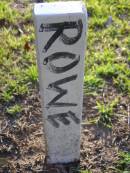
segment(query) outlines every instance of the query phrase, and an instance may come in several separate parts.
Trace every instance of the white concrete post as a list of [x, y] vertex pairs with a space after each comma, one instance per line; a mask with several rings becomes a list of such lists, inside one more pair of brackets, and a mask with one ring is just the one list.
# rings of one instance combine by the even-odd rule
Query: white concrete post
[[80, 132], [82, 117], [83, 86], [84, 69], [84, 65], [86, 32], [87, 14], [85, 7], [82, 2], [78, 1], [71, 1], [69, 2], [63, 2], [43, 3], [35, 4], [34, 11], [35, 26], [36, 34], [37, 58], [39, 73], [40, 90], [41, 94], [43, 111], [43, 115], [45, 135], [46, 140], [47, 156], [47, 161], [49, 164], [54, 163], [67, 163], [77, 161], [79, 161], [80, 157]]

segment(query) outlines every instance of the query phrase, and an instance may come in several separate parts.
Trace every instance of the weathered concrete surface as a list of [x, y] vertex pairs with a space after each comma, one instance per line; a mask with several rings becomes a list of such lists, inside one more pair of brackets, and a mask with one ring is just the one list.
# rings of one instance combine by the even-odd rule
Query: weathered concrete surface
[[37, 59], [38, 65], [39, 75], [40, 89], [42, 101], [43, 113], [45, 135], [46, 139], [47, 155], [47, 163], [67, 163], [77, 161], [80, 159], [80, 132], [82, 117], [83, 84], [84, 70], [84, 61], [86, 44], [85, 43], [86, 37], [86, 33], [87, 13], [84, 5], [80, 2], [76, 1], [77, 2], [72, 1], [70, 2], [40, 3], [35, 5], [34, 10], [34, 14], [36, 34]]

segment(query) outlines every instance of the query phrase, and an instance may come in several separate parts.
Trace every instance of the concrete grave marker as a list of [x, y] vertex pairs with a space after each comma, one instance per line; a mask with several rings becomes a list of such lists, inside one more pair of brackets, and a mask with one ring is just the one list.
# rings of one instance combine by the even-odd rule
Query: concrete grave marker
[[80, 133], [82, 117], [83, 86], [84, 70], [84, 61], [86, 44], [85, 43], [86, 37], [86, 33], [87, 13], [84, 4], [78, 1], [70, 1], [68, 2], [63, 2], [43, 3], [35, 4], [34, 11], [34, 15], [36, 35], [37, 57], [38, 66], [39, 74], [40, 90], [42, 101], [43, 115], [45, 135], [46, 140], [47, 156], [47, 162], [51, 164], [52, 163], [67, 163], [77, 161], [79, 161], [80, 157]]

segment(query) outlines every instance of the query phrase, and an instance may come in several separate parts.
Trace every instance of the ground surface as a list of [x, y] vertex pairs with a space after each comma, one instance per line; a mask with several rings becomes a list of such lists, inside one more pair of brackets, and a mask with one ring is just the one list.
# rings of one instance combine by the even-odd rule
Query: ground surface
[[[85, 64], [84, 91], [83, 118], [81, 140], [81, 157], [80, 170], [84, 173], [126, 173], [130, 172], [130, 128], [129, 124], [130, 118], [130, 35], [130, 0], [85, 0], [87, 6], [89, 19], [88, 28], [87, 47]], [[2, 0], [0, 3], [0, 40], [1, 44], [0, 51], [0, 132], [0, 173], [6, 173], [10, 172], [12, 173], [19, 172], [23, 173], [42, 172], [45, 167], [44, 161], [45, 153], [43, 128], [41, 113], [41, 108], [39, 94], [38, 78], [36, 62], [36, 56], [34, 42], [35, 41], [34, 28], [32, 20], [32, 15], [33, 1], [25, 0]], [[60, 166], [60, 173], [64, 172]]]

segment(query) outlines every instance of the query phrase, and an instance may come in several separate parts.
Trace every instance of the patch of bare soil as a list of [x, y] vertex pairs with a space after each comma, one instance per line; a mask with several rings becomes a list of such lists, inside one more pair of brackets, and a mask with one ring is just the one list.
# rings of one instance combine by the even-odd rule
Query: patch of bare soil
[[22, 112], [18, 117], [12, 118], [7, 115], [3, 115], [3, 119], [1, 122], [0, 146], [0, 157], [1, 171], [4, 172], [18, 172], [16, 171], [24, 172], [33, 171], [33, 169], [37, 169], [37, 165], [40, 166], [41, 162], [43, 162], [44, 158], [45, 149], [43, 139], [43, 124], [41, 112], [40, 103], [38, 93], [34, 92], [33, 94], [28, 97], [21, 100], [21, 104], [23, 108]]
[[[49, 172], [60, 170], [60, 173], [64, 173], [71, 169], [75, 167], [71, 165], [54, 165], [48, 166], [45, 161], [45, 149], [42, 117], [40, 101], [38, 92], [35, 89], [32, 94], [26, 98], [21, 99], [21, 103], [23, 107], [22, 113], [15, 118], [11, 118], [7, 115], [3, 115], [1, 119], [0, 147], [0, 172], [3, 173], [9, 172], [13, 173], [17, 172], [21, 173], [42, 172], [49, 170]], [[98, 116], [98, 112], [96, 108], [96, 100], [101, 100], [105, 98], [106, 101], [111, 100], [119, 94], [110, 85], [108, 88], [102, 91], [103, 93], [98, 96], [84, 96], [84, 106], [82, 130], [81, 139], [81, 156], [80, 169], [86, 170], [86, 169], [90, 170], [94, 173], [116, 173], [117, 161], [119, 160], [118, 153], [121, 150], [126, 151], [130, 151], [130, 130], [127, 121], [127, 108], [128, 98], [120, 96], [120, 102], [116, 110], [113, 120], [113, 125], [112, 129], [104, 127], [101, 125], [88, 122], [92, 118]], [[76, 163], [76, 169], [72, 170], [79, 170]]]
[[[128, 125], [128, 115], [127, 108], [129, 101], [129, 99], [125, 96], [121, 96], [116, 90], [116, 89], [111, 86], [110, 86], [103, 89], [99, 96], [95, 97], [88, 96], [84, 98], [84, 106], [86, 110], [86, 113], [84, 109], [84, 117], [82, 133], [81, 148], [81, 166], [83, 169], [87, 169], [92, 171], [92, 173], [118, 173], [117, 168], [118, 168], [119, 152], [122, 151], [130, 151], [130, 129]], [[103, 103], [111, 102], [115, 97], [119, 97], [119, 102], [115, 110], [115, 112], [112, 119], [113, 123], [113, 124], [112, 128], [105, 127], [101, 124], [89, 123], [89, 120], [94, 117], [98, 117], [98, 112], [96, 109], [96, 101], [99, 100], [105, 102]]]

